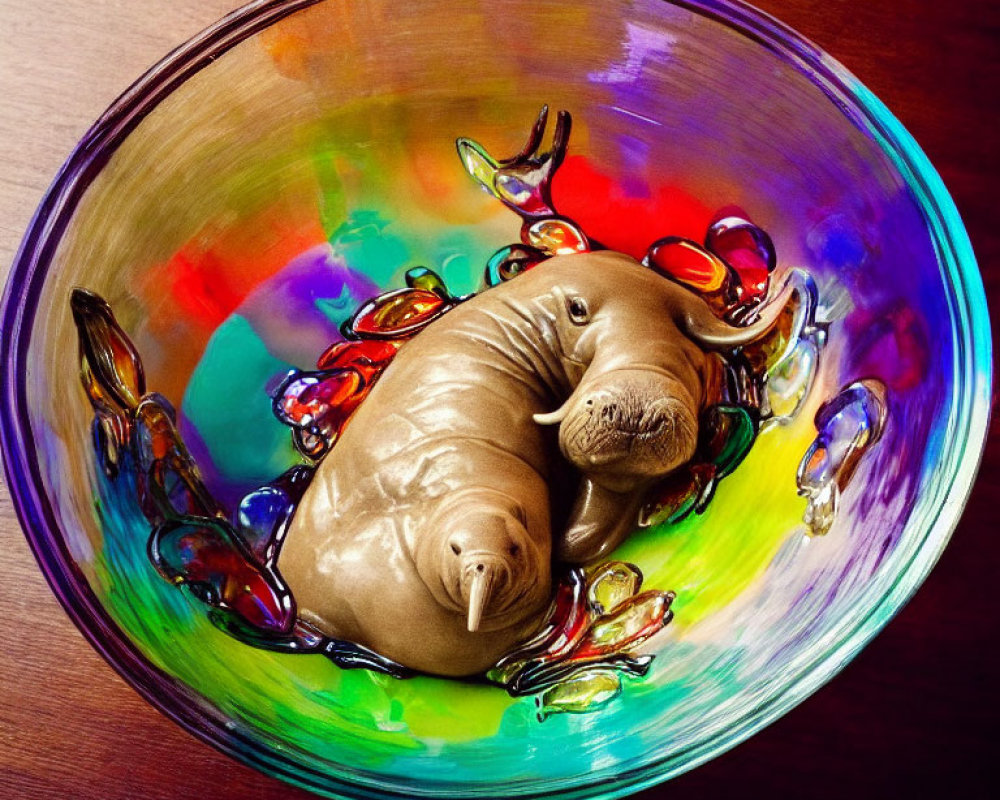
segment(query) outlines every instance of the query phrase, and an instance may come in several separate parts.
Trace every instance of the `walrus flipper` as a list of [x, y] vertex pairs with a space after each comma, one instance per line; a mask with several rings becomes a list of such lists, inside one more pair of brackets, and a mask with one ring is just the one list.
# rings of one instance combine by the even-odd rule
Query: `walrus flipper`
[[581, 481], [575, 502], [568, 519], [565, 531], [556, 543], [556, 558], [568, 564], [584, 564], [606, 555], [619, 545], [635, 527], [642, 494], [637, 492], [620, 493], [609, 490], [584, 477]]

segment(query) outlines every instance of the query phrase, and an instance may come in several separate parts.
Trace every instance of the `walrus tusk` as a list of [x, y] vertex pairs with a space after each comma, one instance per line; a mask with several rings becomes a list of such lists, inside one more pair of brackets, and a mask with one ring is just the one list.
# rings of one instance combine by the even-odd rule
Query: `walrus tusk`
[[469, 594], [468, 619], [468, 631], [473, 632], [478, 630], [483, 612], [489, 601], [495, 575], [494, 570], [491, 566], [479, 563], [473, 573], [471, 586]]
[[569, 400], [553, 412], [534, 414], [533, 417], [534, 421], [538, 424], [543, 426], [559, 424], [567, 416], [569, 408]]

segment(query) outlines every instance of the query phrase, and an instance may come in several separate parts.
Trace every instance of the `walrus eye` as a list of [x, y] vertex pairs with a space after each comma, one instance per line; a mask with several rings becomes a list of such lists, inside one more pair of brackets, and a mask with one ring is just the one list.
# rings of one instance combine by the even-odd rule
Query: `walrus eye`
[[582, 325], [590, 322], [590, 315], [586, 301], [582, 297], [572, 297], [567, 299], [567, 308], [569, 316], [572, 322], [577, 325]]

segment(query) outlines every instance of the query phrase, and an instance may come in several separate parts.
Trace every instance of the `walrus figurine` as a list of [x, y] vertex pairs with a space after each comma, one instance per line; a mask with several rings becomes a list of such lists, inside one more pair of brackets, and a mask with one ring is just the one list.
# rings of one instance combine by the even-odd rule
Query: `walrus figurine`
[[[709, 351], [746, 345], [766, 332], [783, 304], [780, 295], [753, 325], [737, 329], [716, 318], [702, 299], [623, 254], [602, 251], [553, 257], [508, 282], [473, 297], [429, 325], [398, 353], [319, 468], [290, 523], [277, 566], [296, 599], [299, 617], [329, 636], [356, 642], [413, 669], [452, 677], [482, 673], [538, 628], [552, 595], [552, 561], [581, 565], [610, 553], [632, 530], [645, 489], [686, 462], [695, 454]], [[551, 490], [567, 472], [566, 461], [580, 473], [575, 495]]]

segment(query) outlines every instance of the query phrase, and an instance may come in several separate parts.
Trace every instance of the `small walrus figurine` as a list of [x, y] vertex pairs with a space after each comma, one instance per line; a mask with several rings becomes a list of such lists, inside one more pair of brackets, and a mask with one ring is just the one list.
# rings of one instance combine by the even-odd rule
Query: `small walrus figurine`
[[[553, 257], [509, 282], [473, 297], [436, 320], [401, 349], [319, 467], [290, 524], [277, 565], [296, 599], [299, 617], [331, 637], [356, 642], [417, 671], [452, 676], [481, 674], [539, 627], [552, 594], [552, 561], [581, 565], [607, 554], [630, 533], [647, 487], [689, 461], [695, 452], [708, 363], [706, 351], [744, 346], [766, 333], [784, 304], [783, 295], [764, 308], [758, 323], [737, 329], [718, 319], [701, 298], [621, 253], [601, 251]], [[580, 473], [576, 494], [556, 491], [567, 461]], [[558, 424], [558, 447], [550, 426]]]

